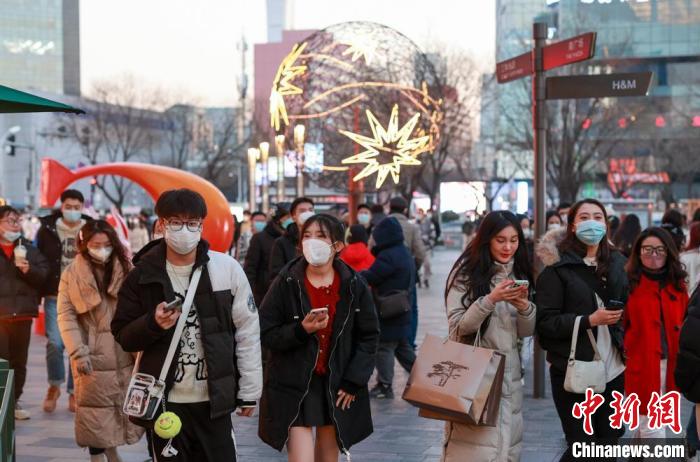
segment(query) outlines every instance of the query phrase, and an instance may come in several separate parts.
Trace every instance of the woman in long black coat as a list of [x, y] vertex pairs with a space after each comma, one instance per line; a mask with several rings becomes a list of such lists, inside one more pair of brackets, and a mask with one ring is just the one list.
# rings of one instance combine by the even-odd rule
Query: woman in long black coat
[[[344, 232], [342, 224], [333, 217], [321, 214], [308, 219], [300, 233], [304, 256], [291, 261], [276, 278], [264, 299], [259, 312], [262, 345], [269, 353], [260, 405], [259, 436], [266, 443], [280, 451], [287, 445], [290, 461], [313, 462], [315, 453], [324, 462], [337, 459], [339, 450], [348, 455], [350, 447], [369, 436], [373, 430], [367, 385], [373, 370], [379, 332], [377, 317], [370, 292], [364, 280], [337, 257], [343, 241]], [[319, 290], [334, 299], [326, 314], [311, 313], [312, 308], [322, 308], [311, 304]], [[310, 430], [317, 428], [315, 444]]]

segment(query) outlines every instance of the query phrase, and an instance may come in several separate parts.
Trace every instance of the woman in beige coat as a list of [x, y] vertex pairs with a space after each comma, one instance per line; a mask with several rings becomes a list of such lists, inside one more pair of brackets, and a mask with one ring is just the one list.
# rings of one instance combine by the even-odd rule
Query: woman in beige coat
[[82, 447], [89, 447], [91, 461], [121, 461], [115, 447], [138, 442], [144, 430], [130, 423], [121, 410], [135, 360], [116, 343], [109, 328], [116, 308], [116, 296], [130, 267], [126, 254], [114, 229], [105, 221], [97, 220], [84, 225], [78, 237], [79, 253], [73, 262], [62, 274], [58, 297], [58, 322], [62, 338], [70, 355], [75, 382], [76, 411], [75, 422], [76, 443]]
[[523, 426], [522, 411], [523, 394], [521, 380], [521, 367], [517, 344], [518, 339], [532, 335], [535, 328], [535, 306], [529, 300], [529, 286], [532, 282], [532, 275], [522, 230], [515, 215], [506, 211], [489, 213], [483, 220], [475, 237], [455, 264], [448, 279], [446, 294], [447, 315], [451, 340], [473, 345], [479, 333], [481, 347], [494, 349], [505, 355], [505, 371], [497, 423], [496, 427], [478, 426], [447, 422], [442, 461], [447, 462], [476, 461], [483, 462], [514, 462], [520, 459]]

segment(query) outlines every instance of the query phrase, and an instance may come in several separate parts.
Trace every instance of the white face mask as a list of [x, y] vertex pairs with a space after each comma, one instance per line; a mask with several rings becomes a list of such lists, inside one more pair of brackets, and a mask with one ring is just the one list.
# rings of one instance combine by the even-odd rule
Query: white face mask
[[201, 231], [192, 232], [188, 230], [185, 225], [180, 231], [172, 231], [166, 225], [165, 232], [165, 239], [167, 246], [171, 248], [175, 252], [181, 255], [187, 255], [195, 249], [201, 238]]
[[316, 214], [312, 211], [305, 211], [307, 212], [300, 213], [297, 218], [299, 227], [303, 226], [304, 223], [310, 218]]
[[105, 247], [97, 249], [88, 248], [89, 253], [95, 260], [99, 262], [104, 263], [108, 261], [113, 251], [113, 247]]
[[331, 245], [319, 239], [311, 238], [303, 241], [302, 245], [303, 249], [303, 254], [308, 263], [313, 266], [322, 266], [327, 263], [331, 258], [333, 250]]
[[561, 225], [557, 223], [553, 223], [549, 224], [547, 229], [549, 230], [553, 230], [561, 228]]
[[14, 242], [21, 237], [21, 232], [5, 231], [1, 234], [3, 234], [3, 238], [8, 242]]

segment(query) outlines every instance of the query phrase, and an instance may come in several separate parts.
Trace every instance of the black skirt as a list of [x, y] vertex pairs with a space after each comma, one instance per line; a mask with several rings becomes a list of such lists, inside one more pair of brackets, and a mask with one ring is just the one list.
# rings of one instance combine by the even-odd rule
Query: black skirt
[[314, 373], [313, 374], [308, 392], [301, 404], [299, 414], [292, 426], [297, 427], [316, 427], [332, 425], [331, 411], [329, 406], [328, 385], [328, 380], [327, 376], [320, 376]]

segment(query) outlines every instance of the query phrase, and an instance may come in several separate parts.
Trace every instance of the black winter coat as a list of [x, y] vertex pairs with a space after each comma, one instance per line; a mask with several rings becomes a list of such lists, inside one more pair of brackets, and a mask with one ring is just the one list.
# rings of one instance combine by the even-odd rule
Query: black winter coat
[[[317, 336], [307, 334], [300, 322], [311, 309], [304, 282], [307, 264], [303, 257], [295, 260], [282, 270], [265, 297], [259, 311], [262, 344], [269, 352], [265, 372], [263, 392], [260, 404], [259, 435], [262, 440], [280, 452], [289, 438], [289, 428], [296, 418], [313, 374], [319, 347]], [[337, 304], [331, 343], [332, 347], [329, 359], [329, 387], [327, 399], [335, 425], [338, 445], [342, 452], [372, 434], [373, 430], [367, 384], [373, 372], [379, 332], [377, 317], [370, 292], [364, 280], [342, 261], [336, 259], [333, 266], [341, 278], [340, 299]], [[335, 399], [340, 388], [357, 397], [348, 410], [335, 407]]]
[[29, 271], [25, 275], [14, 265], [14, 256], [8, 259], [4, 252], [0, 251], [0, 320], [10, 320], [17, 317], [36, 317], [38, 313], [38, 307], [40, 299], [40, 290], [44, 284], [49, 271], [48, 262], [38, 249], [21, 237], [15, 244], [23, 244], [27, 249], [27, 258], [29, 265]]
[[276, 239], [282, 236], [281, 230], [277, 224], [271, 220], [262, 231], [252, 236], [249, 248], [244, 263], [244, 270], [252, 289], [256, 305], [260, 305], [269, 287], [270, 282], [269, 271], [269, 264], [273, 246]]
[[[588, 316], [598, 309], [595, 290], [588, 281], [597, 279], [594, 268], [587, 265], [581, 257], [571, 252], [566, 252], [555, 262], [546, 267], [539, 276], [536, 285], [535, 303], [537, 308], [536, 330], [540, 344], [547, 353], [547, 359], [556, 371], [564, 375], [571, 346], [575, 317], [582, 315], [577, 343], [576, 360], [592, 361], [594, 353], [586, 332], [589, 327], [596, 337], [598, 328], [590, 326]], [[599, 281], [599, 290], [604, 293], [600, 295], [606, 305], [611, 300], [627, 301], [629, 290], [629, 284], [624, 267], [627, 260], [618, 252], [613, 250], [607, 276]], [[608, 326], [613, 344], [622, 354], [623, 351], [623, 331], [620, 323]], [[542, 256], [540, 250], [538, 246], [538, 255]]]
[[301, 254], [298, 249], [299, 237], [300, 231], [296, 223], [292, 223], [287, 228], [286, 232], [275, 240], [270, 256], [269, 265], [269, 281], [273, 281], [285, 266]]
[[[118, 294], [117, 308], [111, 324], [112, 335], [126, 352], [142, 352], [138, 371], [159, 377], [176, 325], [165, 331], [155, 321], [155, 307], [162, 302], [174, 300], [175, 294], [166, 270], [166, 245], [163, 238], [148, 244], [133, 259], [135, 266], [126, 278]], [[195, 293], [194, 302], [200, 322], [207, 369], [212, 419], [234, 412], [236, 407], [237, 385], [235, 366], [234, 335], [231, 310], [233, 296], [230, 291], [219, 293], [213, 292], [207, 265], [209, 259], [207, 242], [202, 240], [198, 245], [193, 271], [200, 266], [204, 267]], [[173, 360], [166, 378], [166, 394], [172, 387], [178, 361]], [[178, 359], [180, 347], [178, 343], [174, 357]]]
[[[372, 232], [375, 244], [371, 251], [376, 257], [375, 261], [370, 268], [360, 273], [374, 290], [380, 295], [385, 295], [392, 291], [399, 290], [409, 291], [413, 284], [416, 272], [413, 258], [404, 243], [404, 234], [397, 218], [389, 217], [379, 223]], [[412, 314], [409, 310], [404, 315], [389, 319], [380, 319], [381, 341], [397, 341], [409, 338]]]
[[[46, 282], [41, 291], [41, 296], [56, 296], [58, 292], [58, 288], [61, 275], [61, 259], [63, 250], [60, 239], [56, 230], [56, 223], [58, 219], [62, 217], [62, 213], [58, 211], [50, 215], [40, 218], [41, 226], [37, 233], [35, 240], [36, 245], [40, 252], [47, 258], [49, 271], [47, 277]], [[82, 219], [88, 221], [93, 219], [87, 215], [82, 215]]]
[[700, 291], [696, 289], [691, 298], [688, 305], [687, 315], [680, 332], [679, 351], [677, 357], [676, 368], [674, 374], [675, 381], [678, 388], [687, 399], [695, 403], [700, 403]]

